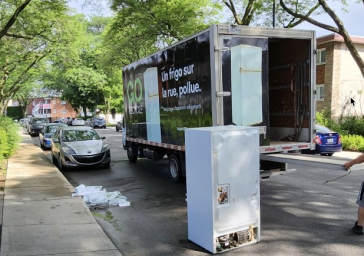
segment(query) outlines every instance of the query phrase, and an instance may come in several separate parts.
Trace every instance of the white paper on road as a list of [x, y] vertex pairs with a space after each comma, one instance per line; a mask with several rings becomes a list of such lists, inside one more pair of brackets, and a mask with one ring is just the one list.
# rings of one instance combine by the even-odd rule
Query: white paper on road
[[78, 196], [82, 197], [84, 202], [87, 204], [92, 204], [93, 207], [97, 206], [98, 204], [104, 206], [106, 203], [110, 206], [117, 206], [121, 207], [130, 206], [130, 202], [128, 202], [126, 197], [121, 195], [121, 193], [117, 191], [113, 192], [108, 192], [100, 186], [85, 186], [83, 183], [75, 188], [75, 193], [72, 193], [72, 197], [78, 197]]

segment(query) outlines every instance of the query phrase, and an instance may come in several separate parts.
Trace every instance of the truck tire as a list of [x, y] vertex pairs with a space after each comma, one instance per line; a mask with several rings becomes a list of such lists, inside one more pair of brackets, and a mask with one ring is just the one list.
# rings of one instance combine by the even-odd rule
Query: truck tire
[[129, 162], [133, 163], [137, 163], [136, 162], [138, 158], [138, 151], [136, 146], [135, 146], [131, 143], [130, 142], [127, 146], [127, 154]]
[[171, 178], [173, 182], [177, 183], [181, 182], [182, 178], [182, 168], [180, 163], [180, 159], [176, 155], [172, 154], [170, 155], [169, 156], [169, 173]]

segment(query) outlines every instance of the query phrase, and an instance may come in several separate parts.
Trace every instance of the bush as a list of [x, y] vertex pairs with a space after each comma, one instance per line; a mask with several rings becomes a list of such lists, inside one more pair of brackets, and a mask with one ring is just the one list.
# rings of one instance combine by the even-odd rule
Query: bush
[[10, 157], [14, 152], [20, 140], [20, 137], [18, 133], [19, 125], [11, 119], [7, 117], [0, 117], [0, 160], [6, 158]]
[[343, 150], [353, 151], [357, 151], [361, 152], [364, 151], [364, 119], [355, 116], [347, 117], [343, 117], [336, 121], [331, 118], [331, 113], [327, 111], [321, 112], [316, 112], [316, 121], [321, 124], [336, 132], [340, 133], [342, 137], [342, 146]]
[[11, 107], [7, 107], [7, 117], [9, 117], [13, 119], [18, 119], [19, 121], [22, 117], [23, 119], [24, 114], [22, 108], [19, 106], [9, 106]]
[[364, 137], [363, 137], [359, 135], [345, 135], [343, 136], [342, 137], [342, 146], [343, 150], [353, 151], [357, 151], [362, 152], [364, 149]]
[[8, 150], [7, 147], [8, 147], [7, 140], [7, 134], [5, 130], [1, 128], [0, 129], [0, 162], [4, 159], [4, 155], [7, 150]]

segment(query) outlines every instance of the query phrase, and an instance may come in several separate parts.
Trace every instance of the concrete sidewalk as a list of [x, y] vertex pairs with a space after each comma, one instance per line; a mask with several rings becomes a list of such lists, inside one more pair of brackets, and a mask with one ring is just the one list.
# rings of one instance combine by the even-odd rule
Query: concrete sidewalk
[[23, 140], [15, 155], [9, 159], [5, 184], [1, 241], [1, 255], [109, 255], [121, 255], [121, 254], [93, 217], [91, 212], [81, 198], [72, 198], [71, 193], [75, 190], [61, 173], [42, 152], [40, 148], [26, 141], [28, 136], [23, 135]]

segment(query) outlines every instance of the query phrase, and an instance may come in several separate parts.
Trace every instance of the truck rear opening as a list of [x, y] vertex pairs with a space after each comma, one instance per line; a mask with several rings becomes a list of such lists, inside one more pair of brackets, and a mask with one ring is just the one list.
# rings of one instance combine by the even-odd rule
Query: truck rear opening
[[170, 174], [174, 181], [179, 181], [185, 174], [185, 154], [184, 131], [188, 128], [229, 125], [248, 126], [259, 126], [261, 131], [260, 140], [260, 153], [289, 152], [312, 148], [314, 135], [315, 101], [314, 97], [315, 81], [315, 32], [302, 30], [256, 28], [241, 26], [216, 25], [123, 68], [125, 119], [124, 147], [127, 151], [130, 162], [136, 162], [139, 156], [160, 161], [166, 154], [169, 159]]
[[310, 132], [311, 108], [311, 93], [310, 89], [312, 85], [310, 77], [311, 75], [310, 63], [312, 50], [310, 40], [298, 39], [269, 39], [269, 119], [270, 141], [297, 141], [306, 142], [310, 141], [311, 136]]

